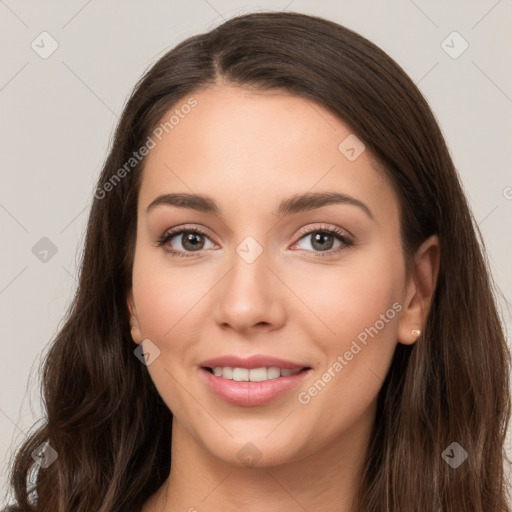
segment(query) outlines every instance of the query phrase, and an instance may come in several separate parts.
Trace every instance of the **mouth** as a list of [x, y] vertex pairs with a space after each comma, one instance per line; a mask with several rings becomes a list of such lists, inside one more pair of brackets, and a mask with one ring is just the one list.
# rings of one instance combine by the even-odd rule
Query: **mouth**
[[276, 367], [275, 366], [254, 368], [232, 367], [225, 366], [227, 367], [215, 366], [217, 367], [201, 367], [211, 374], [221, 378], [238, 382], [263, 382], [284, 377], [292, 376], [311, 369], [310, 367], [306, 367], [293, 369]]
[[272, 401], [279, 397], [285, 398], [295, 388], [313, 371], [312, 367], [278, 359], [259, 356], [254, 356], [247, 359], [243, 359], [236, 357], [224, 357], [203, 362], [199, 367], [199, 373], [207, 387], [215, 396], [232, 405], [250, 407], [262, 405]]

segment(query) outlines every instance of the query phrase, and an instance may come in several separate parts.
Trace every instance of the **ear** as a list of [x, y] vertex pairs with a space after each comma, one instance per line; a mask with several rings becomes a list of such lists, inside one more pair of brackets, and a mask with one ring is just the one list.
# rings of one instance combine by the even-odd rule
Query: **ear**
[[419, 336], [417, 332], [422, 330], [426, 321], [435, 290], [439, 270], [441, 249], [439, 239], [437, 235], [433, 235], [422, 243], [415, 256], [414, 260], [414, 264], [407, 282], [405, 297], [403, 304], [403, 312], [399, 320], [398, 333], [398, 341], [403, 344], [408, 345], [413, 344]]
[[137, 315], [132, 288], [129, 289], [127, 296], [127, 304], [130, 316], [130, 322], [131, 332], [132, 338], [135, 343], [140, 344], [143, 338]]

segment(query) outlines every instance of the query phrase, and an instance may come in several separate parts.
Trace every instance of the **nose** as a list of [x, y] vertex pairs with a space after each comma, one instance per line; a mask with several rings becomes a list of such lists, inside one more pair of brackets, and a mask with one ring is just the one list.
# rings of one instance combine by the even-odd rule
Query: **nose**
[[215, 303], [214, 310], [214, 317], [217, 324], [224, 329], [230, 328], [238, 332], [247, 334], [252, 330], [265, 328], [269, 330], [279, 329], [283, 325], [286, 315], [286, 288], [277, 276], [276, 269], [268, 252], [264, 250], [254, 261], [234, 251], [232, 259], [232, 266], [216, 288], [213, 299]]

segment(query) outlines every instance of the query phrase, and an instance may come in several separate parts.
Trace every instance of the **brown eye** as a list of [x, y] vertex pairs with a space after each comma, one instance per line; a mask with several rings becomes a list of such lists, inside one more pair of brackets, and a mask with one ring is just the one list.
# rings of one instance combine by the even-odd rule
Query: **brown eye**
[[[177, 256], [192, 256], [192, 253], [196, 253], [214, 246], [207, 235], [198, 229], [181, 229], [165, 234], [158, 242], [158, 246], [163, 246], [165, 251]], [[209, 240], [210, 246], [205, 243]]]
[[[352, 239], [347, 236], [344, 232], [336, 228], [323, 228], [319, 229], [319, 228], [307, 231], [301, 233], [301, 237], [295, 245], [309, 252], [317, 253], [317, 255], [322, 256], [333, 255], [353, 245], [354, 243]], [[300, 245], [309, 240], [310, 248]]]
[[194, 251], [203, 249], [204, 243], [204, 239], [203, 235], [195, 233], [187, 232], [181, 233], [181, 243], [184, 249]]
[[317, 232], [311, 235], [311, 239], [312, 247], [320, 251], [331, 250], [334, 244], [335, 240], [334, 235], [321, 232]]

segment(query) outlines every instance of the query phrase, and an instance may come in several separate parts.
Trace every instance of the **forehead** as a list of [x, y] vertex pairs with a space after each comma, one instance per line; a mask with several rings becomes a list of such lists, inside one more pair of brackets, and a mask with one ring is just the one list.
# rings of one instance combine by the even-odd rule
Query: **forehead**
[[[223, 204], [240, 212], [252, 205], [253, 211], [257, 206], [270, 210], [285, 196], [306, 192], [335, 191], [351, 195], [391, 215], [398, 212], [397, 198], [366, 150], [352, 162], [339, 147], [349, 137], [354, 137], [349, 127], [332, 112], [315, 102], [280, 91], [253, 91], [240, 87], [217, 86], [183, 99], [171, 108], [162, 121], [168, 121], [174, 113], [173, 124], [168, 126], [146, 158], [140, 193], [140, 204], [145, 207], [159, 194], [174, 192], [196, 192], [215, 197], [222, 210]], [[190, 103], [190, 97], [196, 101], [193, 108], [180, 108]]]

